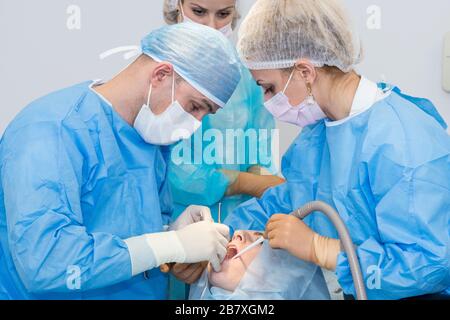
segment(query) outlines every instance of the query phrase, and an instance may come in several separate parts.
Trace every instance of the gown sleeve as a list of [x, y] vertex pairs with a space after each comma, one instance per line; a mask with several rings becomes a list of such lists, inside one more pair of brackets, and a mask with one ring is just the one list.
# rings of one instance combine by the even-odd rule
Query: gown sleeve
[[[176, 164], [170, 161], [169, 173], [168, 175], [171, 189], [174, 200], [178, 203], [187, 206], [194, 204], [198, 205], [211, 206], [220, 201], [224, 196], [229, 184], [229, 180], [216, 166], [203, 163], [198, 164], [193, 162]], [[190, 140], [180, 142], [174, 147], [177, 148], [182, 144], [189, 143]]]
[[286, 183], [267, 190], [261, 198], [253, 198], [243, 204], [237, 208], [225, 219], [224, 223], [230, 226], [235, 230], [248, 230], [261, 231], [265, 230], [266, 224], [272, 215], [281, 213], [288, 214], [292, 212], [292, 207], [290, 199], [288, 183]]
[[82, 153], [83, 139], [72, 138], [76, 133], [65, 133], [59, 124], [49, 122], [43, 122], [20, 129], [20, 134], [15, 133], [14, 142], [6, 147], [6, 156], [0, 169], [1, 179], [4, 195], [8, 227], [9, 248], [19, 275], [27, 290], [33, 293], [56, 292], [73, 292], [74, 287], [70, 286], [71, 277], [79, 275], [79, 287], [74, 288], [84, 291], [115, 284], [131, 278], [131, 262], [127, 246], [123, 240], [113, 234], [97, 232], [89, 233], [84, 225], [81, 209], [80, 196], [84, 176], [92, 169], [83, 161]]

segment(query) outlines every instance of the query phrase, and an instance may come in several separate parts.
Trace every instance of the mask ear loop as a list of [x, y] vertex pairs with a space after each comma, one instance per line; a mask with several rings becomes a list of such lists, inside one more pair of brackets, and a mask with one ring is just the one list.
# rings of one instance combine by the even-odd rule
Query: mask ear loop
[[173, 76], [172, 89], [172, 104], [174, 103], [175, 99], [175, 79], [176, 75], [174, 70], [173, 72]]
[[295, 65], [294, 68], [291, 73], [289, 78], [282, 92], [284, 94], [287, 89], [289, 85], [291, 80], [292, 80], [295, 70]]
[[152, 84], [151, 82], [147, 98], [147, 107], [150, 108], [150, 101], [152, 90]]
[[183, 1], [179, 0], [179, 6], [181, 15], [183, 19], [183, 22], [185, 22], [185, 17], [184, 10], [182, 6], [182, 2]]

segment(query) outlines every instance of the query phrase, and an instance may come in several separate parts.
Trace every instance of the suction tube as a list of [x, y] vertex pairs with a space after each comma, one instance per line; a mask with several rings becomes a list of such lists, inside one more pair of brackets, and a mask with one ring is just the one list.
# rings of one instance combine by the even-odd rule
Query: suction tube
[[315, 201], [307, 204], [303, 207], [293, 212], [292, 215], [302, 220], [312, 213], [312, 212], [319, 211], [325, 214], [330, 219], [337, 230], [345, 252], [347, 255], [358, 300], [367, 300], [367, 295], [362, 274], [361, 269], [351, 237], [347, 228], [339, 215], [332, 207], [321, 201]]

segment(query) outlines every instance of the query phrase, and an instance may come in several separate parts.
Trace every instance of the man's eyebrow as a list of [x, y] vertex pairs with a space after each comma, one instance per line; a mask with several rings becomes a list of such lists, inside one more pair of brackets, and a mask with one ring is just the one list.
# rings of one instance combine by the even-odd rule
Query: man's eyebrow
[[256, 81], [256, 83], [258, 86], [262, 86], [263, 85], [265, 81], [263, 80], [260, 80]]
[[210, 113], [214, 112], [213, 111], [213, 105], [206, 99], [202, 99], [202, 102], [206, 105], [209, 110]]

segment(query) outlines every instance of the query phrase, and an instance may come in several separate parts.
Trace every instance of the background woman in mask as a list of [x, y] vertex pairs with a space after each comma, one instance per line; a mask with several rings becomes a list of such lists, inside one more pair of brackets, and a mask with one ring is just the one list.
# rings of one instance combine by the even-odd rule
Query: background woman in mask
[[[217, 222], [219, 202], [221, 205], [221, 215], [222, 219], [237, 206], [252, 197], [259, 197], [269, 188], [285, 181], [274, 175], [276, 170], [272, 164], [271, 145], [271, 130], [275, 128], [275, 123], [273, 117], [263, 106], [263, 93], [252, 77], [248, 69], [242, 66], [242, 77], [237, 89], [225, 108], [212, 116], [205, 118], [202, 122], [202, 126], [192, 139], [184, 141], [173, 148], [172, 160], [184, 150], [189, 149], [192, 161], [172, 161], [170, 169], [169, 178], [175, 204], [175, 216], [183, 212], [186, 207], [192, 204], [198, 204], [210, 207], [214, 218]], [[169, 24], [188, 22], [202, 24], [218, 30], [230, 39], [239, 18], [235, 0], [164, 0], [164, 19]], [[219, 161], [208, 160], [207, 149], [211, 147], [212, 143], [216, 143], [223, 155], [215, 158]], [[210, 133], [217, 133], [222, 138], [222, 144], [217, 140], [206, 142]], [[231, 154], [235, 158], [230, 162], [227, 157]], [[251, 136], [250, 140], [243, 137], [247, 133]], [[203, 146], [197, 142], [204, 140]], [[242, 143], [246, 145], [244, 149], [240, 147]], [[231, 139], [227, 135], [232, 134]], [[194, 161], [194, 158], [202, 161]]]
[[262, 198], [251, 200], [231, 214], [225, 222], [237, 229], [265, 230], [272, 247], [286, 249], [297, 257], [336, 272], [340, 284], [346, 294], [356, 296], [347, 257], [341, 250], [336, 232], [324, 215], [316, 213], [303, 222], [287, 214], [311, 201], [321, 200], [336, 208], [348, 229], [355, 245], [368, 291], [368, 297], [372, 299], [398, 299], [429, 295], [435, 298], [448, 297], [450, 285], [449, 269], [450, 191], [450, 140], [446, 131], [447, 125], [429, 100], [405, 95], [396, 87], [382, 83], [377, 84], [356, 73], [353, 68], [360, 60], [360, 47], [355, 38], [345, 13], [339, 2], [334, 0], [258, 0], [240, 28], [238, 47], [241, 58], [265, 93], [266, 107], [277, 118], [304, 128], [285, 156], [282, 167], [287, 183], [266, 192]]
[[[224, 109], [202, 121], [202, 129], [198, 133], [200, 140], [209, 129], [219, 130], [223, 139], [223, 144], [220, 148], [231, 147], [223, 152], [223, 157], [219, 157], [217, 163], [209, 164], [205, 156], [205, 150], [209, 144], [204, 142], [203, 147], [194, 144], [192, 150], [193, 158], [195, 153], [202, 152], [202, 160], [200, 164], [192, 163], [172, 164], [170, 177], [174, 200], [179, 205], [175, 212], [182, 212], [184, 207], [193, 203], [205, 205], [212, 207], [213, 216], [217, 218], [218, 202], [222, 203], [222, 218], [250, 196], [259, 198], [267, 188], [280, 184], [284, 180], [269, 174], [274, 172], [270, 154], [271, 138], [271, 131], [275, 126], [273, 117], [263, 106], [263, 95], [247, 68], [242, 67], [242, 79], [235, 93]], [[239, 16], [236, 6], [236, 0], [165, 0], [164, 11], [165, 20], [169, 24], [188, 22], [202, 24], [218, 30], [226, 36], [231, 37]], [[258, 150], [252, 149], [252, 142], [235, 139], [234, 149], [227, 139], [227, 132], [230, 128], [234, 134], [238, 130], [255, 130], [258, 144], [265, 154], [259, 154]], [[226, 156], [230, 151], [235, 156], [231, 164]], [[242, 153], [238, 145], [245, 141], [245, 149]], [[264, 129], [266, 133], [260, 134], [259, 129]]]

